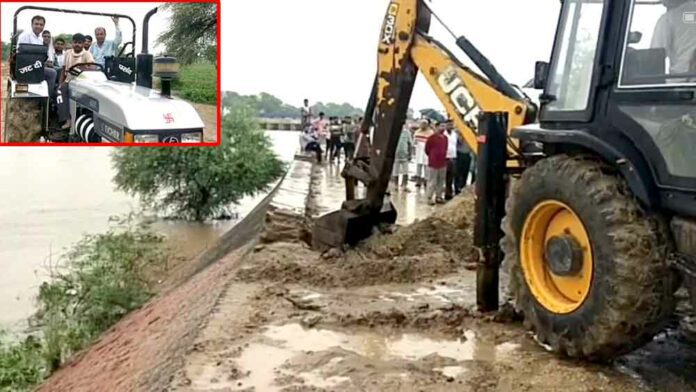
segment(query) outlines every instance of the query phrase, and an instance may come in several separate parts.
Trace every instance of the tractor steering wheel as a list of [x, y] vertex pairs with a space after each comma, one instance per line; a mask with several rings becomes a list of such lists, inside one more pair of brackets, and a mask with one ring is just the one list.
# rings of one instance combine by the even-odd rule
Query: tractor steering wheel
[[89, 63], [79, 63], [72, 66], [67, 70], [67, 72], [76, 77], [80, 75], [83, 71], [82, 69], [76, 67], [85, 66], [97, 66], [101, 72], [104, 72], [104, 67], [100, 64], [92, 62], [87, 62]]

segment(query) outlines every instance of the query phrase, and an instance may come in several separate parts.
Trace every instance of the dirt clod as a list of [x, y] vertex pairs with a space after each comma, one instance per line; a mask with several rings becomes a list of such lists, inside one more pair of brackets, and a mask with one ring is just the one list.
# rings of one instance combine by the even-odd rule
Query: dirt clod
[[478, 260], [478, 253], [473, 250], [471, 229], [473, 216], [473, 202], [471, 194], [463, 194], [441, 208], [436, 215], [405, 227], [399, 227], [392, 233], [377, 234], [354, 249], [343, 252], [337, 249], [318, 255], [299, 241], [266, 243], [264, 250], [251, 255], [245, 266], [237, 274], [238, 279], [246, 282], [271, 281], [286, 284], [294, 283], [322, 287], [350, 287], [394, 283], [407, 283], [436, 278], [457, 272], [460, 268], [472, 268]]

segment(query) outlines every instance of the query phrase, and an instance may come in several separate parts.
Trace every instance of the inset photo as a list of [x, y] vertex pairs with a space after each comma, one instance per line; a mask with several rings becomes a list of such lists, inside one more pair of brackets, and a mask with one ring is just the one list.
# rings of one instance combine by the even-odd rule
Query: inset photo
[[220, 145], [219, 31], [219, 2], [80, 2], [70, 3], [44, 2], [22, 3], [0, 3], [2, 53], [2, 99], [0, 143], [19, 145]]

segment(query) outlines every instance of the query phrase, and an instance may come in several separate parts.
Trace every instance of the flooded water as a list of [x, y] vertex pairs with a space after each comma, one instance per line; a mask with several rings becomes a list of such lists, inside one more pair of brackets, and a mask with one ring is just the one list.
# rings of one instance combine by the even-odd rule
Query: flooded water
[[[45, 267], [56, 260], [65, 249], [80, 239], [83, 234], [104, 232], [109, 226], [109, 217], [126, 214], [138, 208], [138, 201], [115, 189], [111, 181], [114, 174], [110, 157], [111, 148], [37, 148], [17, 147], [0, 149], [0, 264], [3, 272], [0, 276], [0, 328], [18, 329], [33, 311], [35, 292], [45, 276]], [[173, 221], [155, 222], [154, 229], [166, 235], [170, 244], [180, 256], [193, 257], [202, 251], [233, 225], [235, 221], [200, 223]], [[292, 160], [297, 144], [297, 134], [289, 132], [268, 131], [276, 152], [285, 161]], [[244, 199], [236, 209], [240, 218], [253, 209], [264, 194]]]
[[[423, 188], [416, 188], [414, 182], [409, 182], [409, 189], [406, 191], [400, 189], [396, 190], [391, 193], [391, 200], [398, 213], [396, 223], [400, 225], [407, 225], [417, 220], [423, 219], [431, 214], [437, 207], [427, 205], [426, 190]], [[345, 197], [345, 190], [344, 180], [340, 174], [344, 164], [328, 164], [320, 167], [322, 175], [320, 183], [316, 190], [321, 195], [318, 199], [317, 204], [317, 215], [319, 216], [340, 209]], [[364, 197], [364, 188], [361, 184], [357, 190], [357, 197]], [[415, 174], [415, 167], [413, 164], [409, 171]]]

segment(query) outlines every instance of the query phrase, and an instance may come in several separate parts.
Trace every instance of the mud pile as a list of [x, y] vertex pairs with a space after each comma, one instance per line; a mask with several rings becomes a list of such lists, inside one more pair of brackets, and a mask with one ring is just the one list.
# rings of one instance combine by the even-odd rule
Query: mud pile
[[455, 273], [463, 268], [473, 268], [478, 260], [477, 254], [472, 245], [473, 198], [471, 194], [465, 194], [445, 205], [433, 216], [408, 226], [396, 228], [395, 232], [376, 235], [358, 246], [343, 253], [333, 250], [322, 255], [313, 251], [304, 242], [277, 242], [258, 246], [237, 275], [238, 279], [245, 282], [268, 281], [284, 284], [300, 283], [318, 287], [349, 287], [395, 283], [412, 283]]

